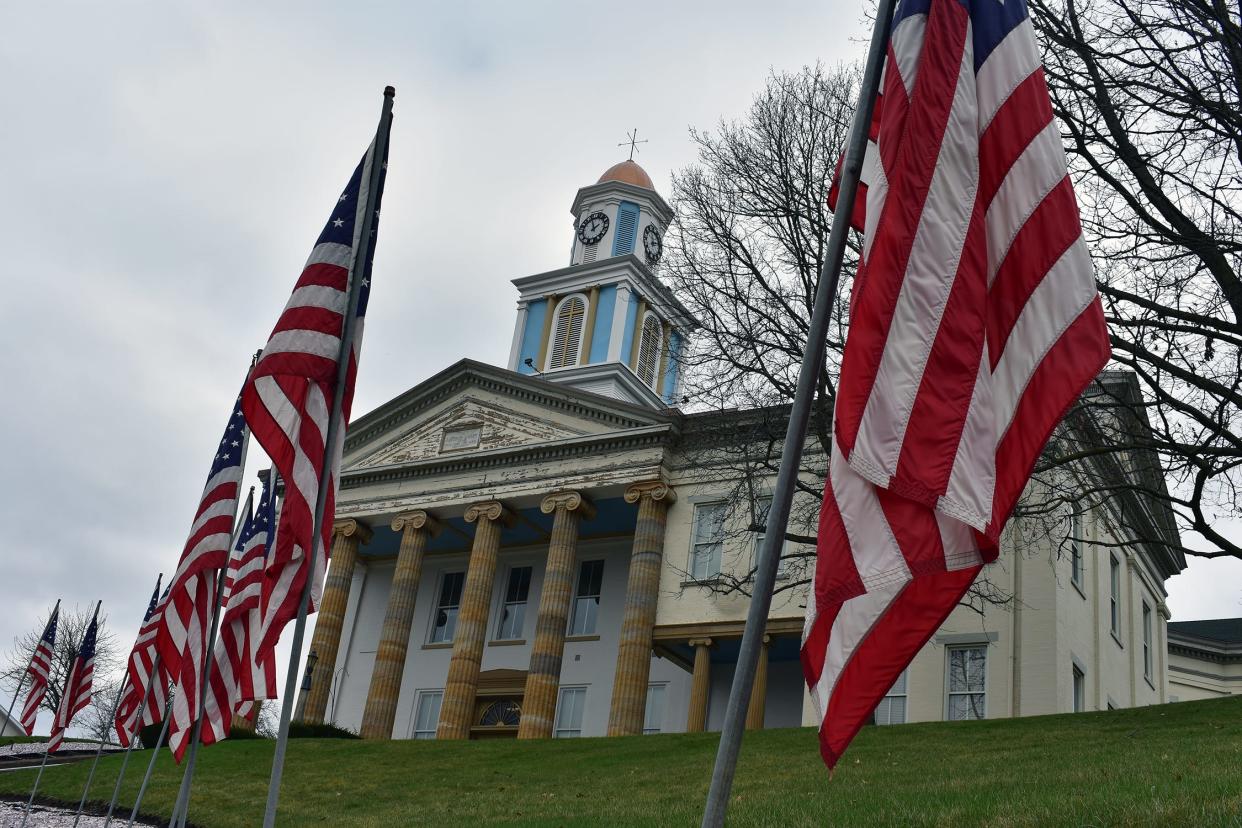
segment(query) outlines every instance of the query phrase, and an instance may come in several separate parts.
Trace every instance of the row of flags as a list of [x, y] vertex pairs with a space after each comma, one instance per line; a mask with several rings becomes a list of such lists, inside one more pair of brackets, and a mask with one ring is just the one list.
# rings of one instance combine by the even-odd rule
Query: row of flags
[[[130, 745], [141, 727], [169, 720], [169, 747], [179, 763], [190, 744], [195, 722], [202, 719], [201, 742], [207, 745], [227, 737], [234, 716], [255, 717], [258, 702], [277, 697], [275, 647], [285, 626], [297, 617], [303, 589], [311, 578], [311, 612], [318, 603], [326, 570], [344, 428], [330, 447], [325, 442], [328, 417], [340, 388], [342, 423], [348, 424], [369, 289], [380, 200], [388, 166], [386, 131], [379, 156], [373, 142], [340, 194], [268, 342], [248, 372], [213, 457], [191, 528], [173, 575], [161, 594], [158, 580], [130, 655], [111, 723], [122, 746]], [[98, 605], [54, 720], [49, 752], [58, 749], [74, 715], [90, 703]], [[47, 690], [60, 604], [47, 623], [26, 675], [32, 680], [20, 722], [29, 735]], [[256, 509], [250, 501], [237, 520], [248, 441], [252, 434], [273, 462]], [[339, 372], [338, 352], [345, 334], [351, 271], [359, 281], [356, 319], [345, 371]], [[321, 486], [326, 487], [320, 545], [312, 544], [314, 513]], [[380, 165], [377, 192], [370, 198], [373, 166]], [[277, 480], [287, 481], [281, 507], [277, 510]], [[371, 238], [360, 238], [366, 211], [375, 210], [366, 223]], [[218, 622], [219, 633], [213, 649], [209, 645]], [[356, 261], [360, 250], [366, 251], [365, 261]]]

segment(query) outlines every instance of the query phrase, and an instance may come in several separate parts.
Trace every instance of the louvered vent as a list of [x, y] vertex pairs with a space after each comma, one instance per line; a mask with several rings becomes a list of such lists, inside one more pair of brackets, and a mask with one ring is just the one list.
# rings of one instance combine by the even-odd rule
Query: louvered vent
[[633, 252], [635, 244], [639, 214], [639, 209], [637, 205], [627, 202], [621, 202], [618, 213], [618, 220], [613, 251], [613, 255], [625, 255]]
[[661, 328], [659, 323], [655, 317], [650, 315], [645, 318], [642, 329], [637, 367], [637, 373], [639, 378], [648, 385], [654, 387], [660, 352]]
[[547, 369], [556, 369], [575, 364], [580, 349], [585, 310], [585, 302], [580, 296], [574, 296], [564, 301], [557, 312], [555, 327]]
[[585, 245], [584, 248], [582, 263], [590, 263], [595, 261], [596, 259], [598, 247], [598, 242], [597, 244]]

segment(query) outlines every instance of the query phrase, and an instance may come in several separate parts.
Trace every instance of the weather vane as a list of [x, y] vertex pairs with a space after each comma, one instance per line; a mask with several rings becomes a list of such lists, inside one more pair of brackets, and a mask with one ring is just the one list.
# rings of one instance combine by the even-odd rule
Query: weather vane
[[637, 151], [637, 144], [645, 143], [649, 142], [646, 139], [642, 140], [637, 140], [637, 127], [632, 132], [627, 134], [628, 141], [620, 143], [616, 146], [622, 147], [629, 146], [630, 150], [629, 160], [632, 161], [635, 151]]

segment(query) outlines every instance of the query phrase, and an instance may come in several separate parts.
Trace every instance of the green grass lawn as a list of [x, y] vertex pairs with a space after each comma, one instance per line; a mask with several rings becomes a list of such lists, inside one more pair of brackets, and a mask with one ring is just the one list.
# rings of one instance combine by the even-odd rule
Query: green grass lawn
[[[731, 825], [1103, 826], [1108, 825], [1242, 826], [1242, 697], [1117, 711], [979, 722], [935, 723], [863, 729], [830, 782], [820, 762], [812, 729], [787, 729], [749, 733], [744, 743], [730, 810]], [[671, 735], [530, 742], [496, 741], [453, 743], [402, 741], [378, 743], [321, 739], [291, 741], [279, 816], [282, 825], [601, 825], [697, 825], [717, 743], [717, 734]], [[224, 743], [201, 750], [190, 819], [200, 826], [252, 826], [260, 823], [274, 744], [254, 740]], [[168, 815], [180, 775], [165, 751], [142, 810]], [[47, 770], [41, 791], [60, 800], [77, 802], [88, 766], [82, 763]], [[33, 779], [33, 772], [0, 773], [0, 795], [25, 795]], [[95, 783], [94, 798], [109, 794], [121, 759], [103, 759]], [[121, 801], [132, 802], [147, 758], [136, 753]]]

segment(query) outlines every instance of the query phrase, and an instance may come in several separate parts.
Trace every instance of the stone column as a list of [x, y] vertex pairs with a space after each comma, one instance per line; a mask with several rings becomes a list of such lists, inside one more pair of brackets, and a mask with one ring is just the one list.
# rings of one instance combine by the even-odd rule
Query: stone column
[[687, 720], [686, 732], [701, 732], [705, 730], [710, 689], [710, 648], [713, 641], [709, 638], [691, 639], [688, 643], [695, 649], [689, 709]]
[[330, 562], [321, 599], [319, 603], [311, 648], [317, 655], [311, 686], [308, 691], [303, 721], [313, 724], [323, 723], [341, 637], [342, 627], [359, 546], [372, 538], [372, 531], [367, 525], [353, 519], [335, 521], [333, 528], [333, 541]]
[[593, 519], [596, 509], [576, 491], [563, 491], [546, 496], [541, 503], [542, 513], [555, 513], [538, 612], [535, 638], [532, 648], [518, 733], [518, 739], [548, 738], [552, 736], [566, 630], [573, 593], [574, 566], [580, 519]]
[[625, 501], [638, 504], [638, 514], [632, 549], [623, 617], [609, 718], [608, 736], [642, 734], [661, 567], [667, 509], [675, 500], [675, 491], [661, 480], [632, 484], [624, 492]]
[[420, 579], [422, 562], [429, 538], [438, 534], [442, 527], [427, 511], [417, 510], [397, 515], [391, 525], [394, 531], [402, 531], [402, 537], [373, 670], [361, 727], [361, 736], [365, 739], [391, 739], [411, 630], [415, 599]]
[[765, 715], [768, 666], [768, 649], [771, 637], [765, 634], [762, 640], [761, 653], [758, 661], [746, 718], [745, 727], [749, 730], [763, 729]]
[[502, 526], [513, 524], [514, 515], [498, 501], [488, 501], [471, 505], [465, 513], [465, 521], [477, 524], [457, 620], [452, 653], [437, 730], [437, 739], [465, 739], [469, 736], [492, 595]]

